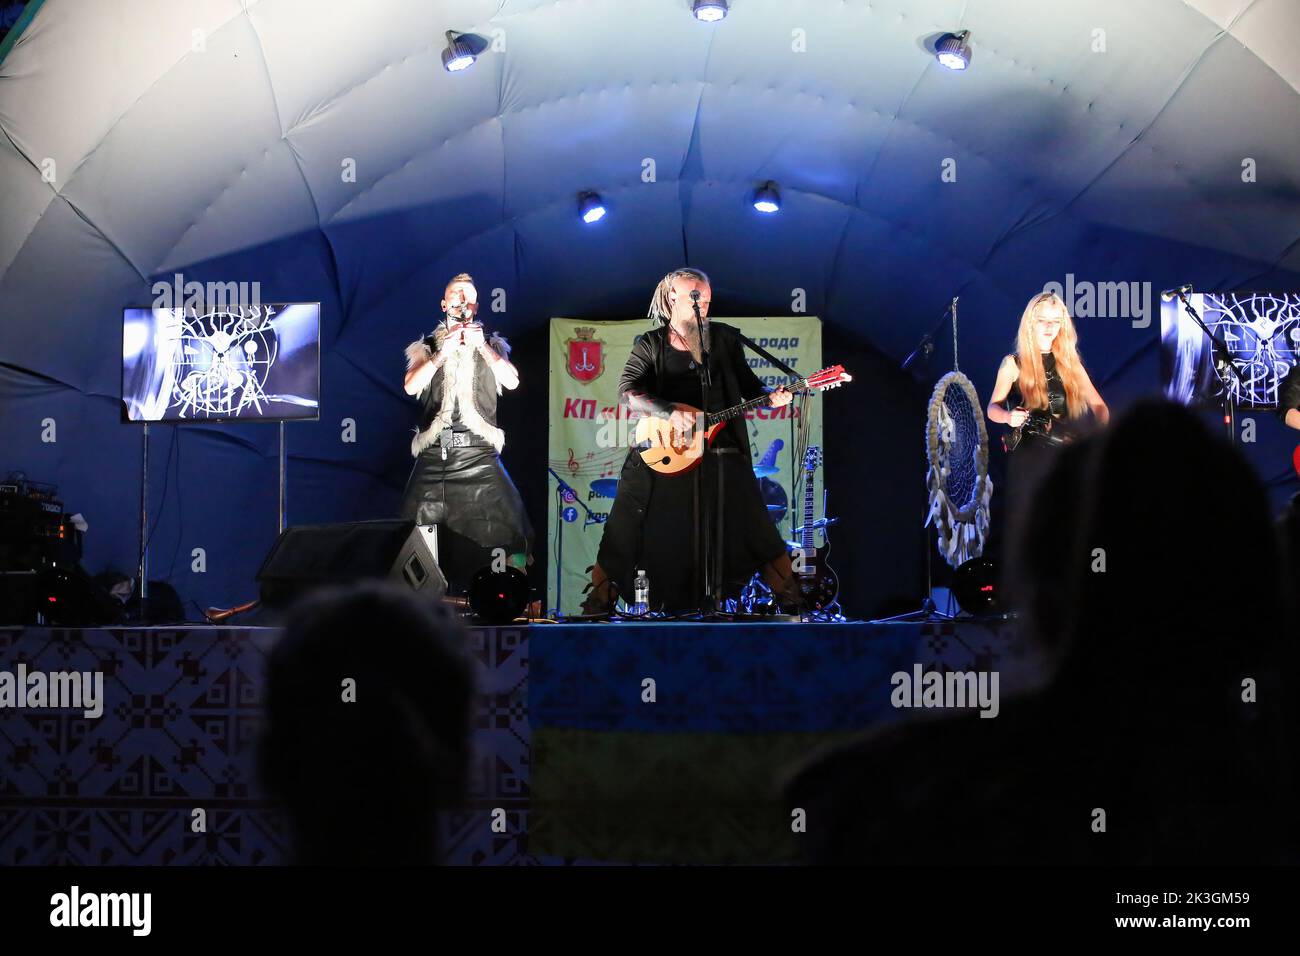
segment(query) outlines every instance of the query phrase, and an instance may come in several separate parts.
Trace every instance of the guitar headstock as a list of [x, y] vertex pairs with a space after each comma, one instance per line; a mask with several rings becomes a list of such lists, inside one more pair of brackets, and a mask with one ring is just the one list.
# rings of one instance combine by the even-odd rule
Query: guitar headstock
[[803, 466], [805, 471], [811, 474], [822, 464], [822, 449], [818, 446], [809, 446], [805, 453]]
[[852, 381], [852, 376], [847, 373], [842, 365], [835, 365], [819, 371], [808, 377], [806, 381], [808, 389], [827, 389], [837, 387], [842, 384]]

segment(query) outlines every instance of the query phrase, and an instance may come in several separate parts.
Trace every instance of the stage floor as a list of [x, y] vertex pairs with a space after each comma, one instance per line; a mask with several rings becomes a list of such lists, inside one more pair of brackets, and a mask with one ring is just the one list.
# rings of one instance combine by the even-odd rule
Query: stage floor
[[[475, 712], [474, 764], [464, 806], [443, 820], [442, 841], [448, 863], [469, 865], [574, 862], [786, 862], [799, 858], [787, 814], [774, 789], [782, 774], [817, 749], [908, 714], [891, 705], [891, 675], [920, 665], [927, 670], [998, 670], [1004, 697], [1036, 682], [1039, 667], [1009, 621], [937, 623], [634, 623], [468, 628], [480, 692]], [[283, 821], [259, 788], [255, 773], [265, 653], [279, 635], [278, 628], [196, 626], [105, 629], [0, 628], [0, 671], [98, 671], [104, 673], [104, 712], [94, 719], [72, 710], [0, 709], [0, 865], [261, 864], [285, 860]], [[207, 833], [191, 833], [192, 809], [207, 810]], [[505, 810], [507, 833], [493, 833], [490, 823], [495, 810]]]

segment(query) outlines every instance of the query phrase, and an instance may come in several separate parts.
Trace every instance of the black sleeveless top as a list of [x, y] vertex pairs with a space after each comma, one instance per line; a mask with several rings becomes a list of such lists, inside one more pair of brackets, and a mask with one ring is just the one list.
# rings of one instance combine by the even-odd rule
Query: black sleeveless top
[[[1049, 403], [1048, 408], [1053, 418], [1058, 420], [1064, 418], [1068, 411], [1067, 397], [1063, 381], [1058, 373], [1054, 353], [1042, 353]], [[1006, 402], [1007, 409], [1011, 410], [1022, 405], [1024, 400], [1017, 381], [1013, 385]], [[1013, 356], [1019, 367], [1019, 355]]]

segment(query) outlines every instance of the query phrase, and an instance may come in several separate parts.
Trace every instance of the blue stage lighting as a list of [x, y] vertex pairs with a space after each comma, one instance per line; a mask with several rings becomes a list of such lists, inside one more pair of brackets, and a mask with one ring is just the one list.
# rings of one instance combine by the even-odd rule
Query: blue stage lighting
[[780, 196], [774, 183], [769, 181], [755, 191], [753, 199], [753, 206], [757, 211], [767, 214], [776, 213], [780, 208]]
[[585, 223], [591, 224], [603, 219], [607, 211], [605, 206], [597, 193], [593, 192], [584, 192], [579, 197], [579, 212], [582, 219]]

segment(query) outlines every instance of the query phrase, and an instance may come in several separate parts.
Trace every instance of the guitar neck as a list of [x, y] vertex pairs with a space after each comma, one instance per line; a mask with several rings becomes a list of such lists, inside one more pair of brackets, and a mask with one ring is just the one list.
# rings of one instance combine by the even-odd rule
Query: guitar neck
[[[706, 421], [709, 426], [724, 421], [732, 419], [742, 414], [749, 409], [766, 405], [769, 401], [769, 393], [720, 411], [707, 414]], [[784, 387], [791, 392], [796, 392], [806, 389], [808, 382], [806, 378], [802, 378]]]
[[811, 555], [815, 552], [814, 543], [814, 534], [812, 528], [814, 509], [814, 470], [810, 469], [806, 473], [802, 530], [801, 535], [801, 545], [805, 555]]

